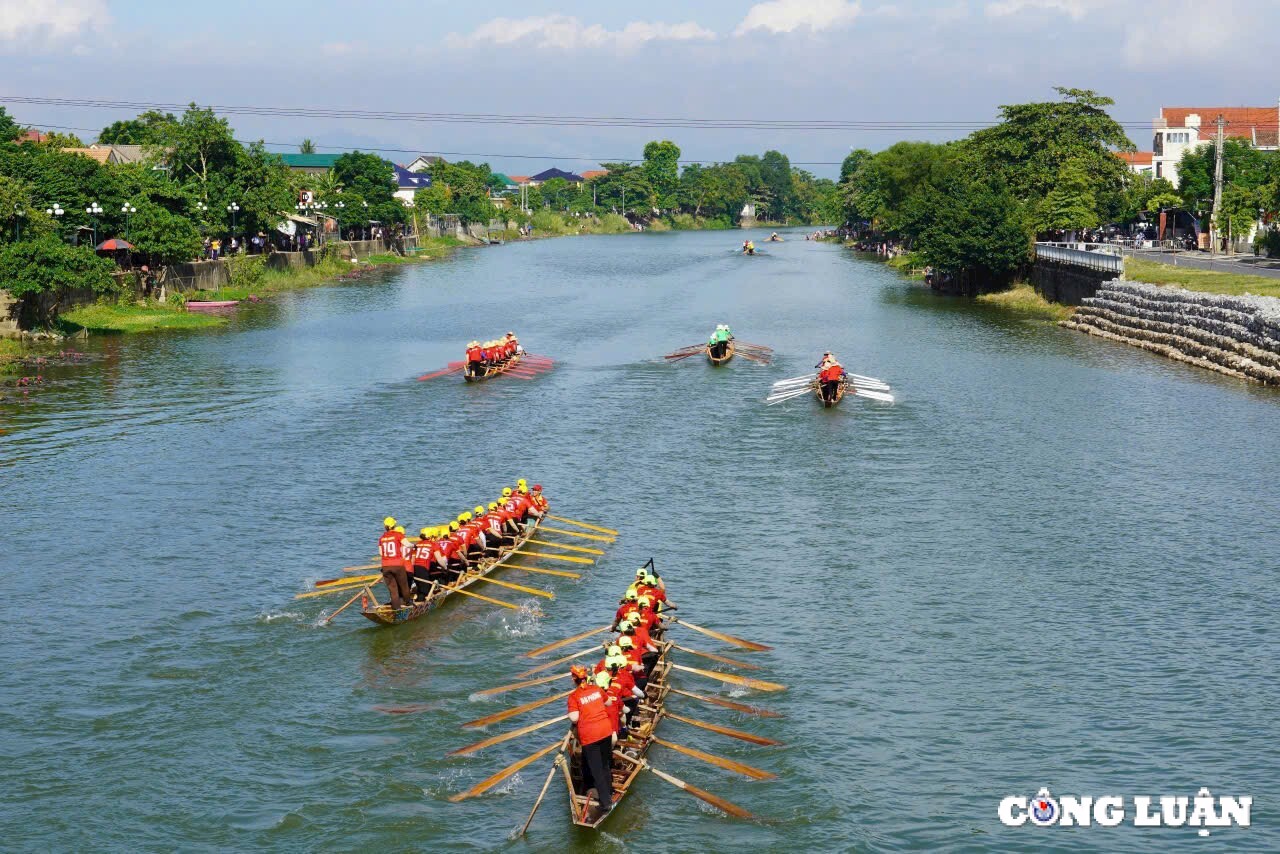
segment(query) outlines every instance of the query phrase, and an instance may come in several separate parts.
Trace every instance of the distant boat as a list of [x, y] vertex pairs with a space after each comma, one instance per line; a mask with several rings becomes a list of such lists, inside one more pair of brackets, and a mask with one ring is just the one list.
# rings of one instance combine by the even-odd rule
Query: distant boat
[[227, 300], [223, 301], [190, 301], [186, 303], [186, 308], [191, 311], [216, 311], [228, 309], [236, 306], [240, 302], [237, 300]]

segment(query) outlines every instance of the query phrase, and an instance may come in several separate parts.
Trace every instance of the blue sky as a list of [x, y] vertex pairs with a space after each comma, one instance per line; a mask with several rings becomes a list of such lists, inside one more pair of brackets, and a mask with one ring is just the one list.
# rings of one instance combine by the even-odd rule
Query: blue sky
[[[1139, 147], [1150, 147], [1150, 120], [1162, 105], [1275, 105], [1280, 94], [1273, 35], [1280, 30], [1280, 3], [1236, 0], [1166, 0], [1160, 4], [1131, 0], [728, 0], [618, 4], [542, 0], [476, 3], [405, 2], [277, 4], [236, 0], [214, 4], [148, 0], [0, 0], [0, 95], [163, 102], [471, 113], [987, 123], [1001, 104], [1051, 97], [1053, 84], [1096, 89], [1117, 99], [1115, 112]], [[586, 170], [602, 158], [636, 158], [649, 138], [672, 138], [688, 159], [715, 160], [774, 147], [827, 176], [851, 147], [881, 148], [901, 138], [942, 140], [968, 131], [943, 127], [856, 131], [609, 128], [422, 123], [237, 115], [231, 119], [240, 137], [290, 145], [308, 136], [324, 147], [403, 149], [388, 156], [407, 162], [411, 151], [498, 155], [482, 158], [509, 173], [528, 174], [550, 165]], [[9, 103], [9, 111], [29, 125], [99, 128], [131, 111]]]

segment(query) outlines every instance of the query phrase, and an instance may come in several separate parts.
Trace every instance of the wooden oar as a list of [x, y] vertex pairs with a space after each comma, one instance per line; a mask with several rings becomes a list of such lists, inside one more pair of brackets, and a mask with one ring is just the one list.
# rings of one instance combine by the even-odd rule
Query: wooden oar
[[698, 694], [671, 687], [667, 689], [672, 693], [738, 711], [761, 717], [772, 718], [779, 718], [783, 717], [780, 713], [716, 697]]
[[581, 574], [569, 571], [530, 567], [516, 564], [506, 563], [502, 565], [504, 569], [513, 569], [540, 574], [544, 574], [575, 579], [581, 578]]
[[[516, 835], [517, 838], [525, 834], [533, 819], [535, 814], [544, 798], [556, 771], [563, 760], [563, 756], [557, 756], [550, 769], [544, 783], [538, 798], [525, 822]], [[562, 750], [567, 747], [568, 741], [568, 735], [562, 743]]]
[[597, 535], [571, 531], [543, 526], [538, 531], [544, 534], [551, 533], [610, 543], [617, 541], [615, 537]]
[[877, 391], [858, 388], [854, 387], [852, 393], [856, 396], [889, 403], [895, 402], [894, 396], [888, 393]]
[[672, 663], [672, 667], [679, 670], [715, 679], [733, 684], [765, 691], [786, 691], [786, 685], [770, 682], [718, 671], [709, 671], [678, 664]]
[[696, 650], [673, 644], [674, 649], [693, 655], [702, 657], [725, 664], [743, 669], [752, 670], [760, 670], [759, 666], [716, 654]]
[[339, 571], [343, 572], [360, 572], [380, 568], [381, 563], [374, 563], [365, 565], [344, 567]]
[[701, 627], [681, 618], [671, 618], [671, 623], [684, 626], [713, 638], [747, 649], [758, 651], [769, 651], [772, 647]]
[[633, 759], [624, 753], [617, 753], [615, 755], [654, 774], [669, 783], [732, 816], [753, 820], [755, 816], [746, 810], [726, 800], [657, 769], [646, 761]]
[[608, 624], [600, 628], [589, 630], [562, 640], [538, 648], [525, 653], [523, 657], [530, 658], [535, 658], [544, 653], [553, 651], [578, 641], [609, 630], [612, 626]]
[[564, 555], [556, 555], [545, 553], [526, 551], [519, 549], [514, 549], [512, 553], [522, 555], [563, 561], [590, 565], [595, 564], [593, 560], [586, 558]]
[[781, 742], [751, 733], [711, 723], [689, 718], [667, 711], [661, 713], [666, 717], [697, 727], [759, 745], [770, 746], [782, 745]]
[[612, 536], [617, 537], [619, 532], [615, 530], [579, 521], [547, 514], [547, 518], [557, 521], [575, 525]]
[[767, 346], [749, 342], [739, 341], [735, 339], [736, 346], [773, 352], [773, 348]]
[[568, 671], [551, 676], [522, 681], [475, 692], [475, 696], [491, 696], [510, 691], [533, 686], [544, 684], [564, 678], [568, 678], [570, 675]]
[[456, 365], [437, 371], [422, 375], [418, 377], [418, 381], [423, 381], [438, 377], [455, 373], [464, 369], [463, 365]]
[[568, 713], [557, 717], [523, 727], [508, 733], [494, 736], [464, 747], [451, 751], [446, 755], [468, 755], [490, 746], [505, 742], [559, 722], [568, 720]]
[[327, 625], [337, 616], [363, 595], [366, 593], [363, 587], [349, 600], [343, 605], [319, 623], [322, 626]]
[[771, 397], [766, 400], [766, 404], [770, 406], [793, 399], [804, 396], [812, 393], [812, 389], [806, 388], [789, 394]]
[[348, 592], [353, 589], [366, 586], [369, 582], [367, 581], [358, 581], [350, 584], [332, 586], [316, 591], [312, 591], [295, 595], [295, 600], [312, 598], [320, 596], [329, 595], [335, 593]]
[[356, 583], [362, 581], [376, 581], [381, 579], [381, 572], [372, 574], [359, 576], [350, 576], [332, 579], [321, 580], [316, 582], [316, 587], [319, 588], [341, 583], [342, 584]]
[[522, 678], [551, 669], [579, 657], [595, 652], [599, 652], [603, 647], [599, 644], [595, 644], [584, 649], [539, 666], [517, 674], [517, 678]]
[[481, 727], [496, 723], [548, 704], [557, 700], [567, 698], [573, 689], [515, 707], [484, 717], [467, 722], [460, 726], [466, 728]]
[[776, 779], [777, 775], [749, 765], [726, 758], [713, 755], [699, 750], [668, 742], [656, 736], [652, 736], [654, 742], [660, 745], [724, 769], [732, 771], [757, 780]]
[[516, 590], [549, 599], [555, 599], [554, 593], [535, 588], [504, 581], [486, 576], [480, 576], [477, 580], [483, 581], [510, 589]]
[[442, 585], [437, 589], [476, 598], [489, 603], [513, 610], [521, 610], [520, 606], [509, 603], [456, 587], [451, 587]]
[[483, 794], [495, 785], [523, 768], [561, 747], [562, 741], [557, 741], [516, 762], [497, 772], [466, 791], [449, 797], [450, 801], [456, 803]]
[[537, 545], [550, 546], [570, 551], [597, 555], [601, 555], [605, 554], [604, 550], [589, 547], [576, 546], [529, 538], [526, 542]]
[[743, 358], [767, 365], [771, 360], [767, 357], [746, 352], [738, 352], [737, 355]]

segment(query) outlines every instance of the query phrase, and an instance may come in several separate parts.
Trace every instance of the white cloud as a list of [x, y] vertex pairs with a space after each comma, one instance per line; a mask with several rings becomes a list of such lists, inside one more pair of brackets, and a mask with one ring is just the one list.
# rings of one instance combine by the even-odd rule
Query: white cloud
[[584, 25], [577, 17], [558, 15], [521, 18], [497, 18], [489, 21], [464, 36], [452, 32], [446, 40], [453, 47], [467, 47], [484, 43], [504, 45], [528, 41], [537, 47], [567, 50], [582, 48], [609, 48], [629, 51], [652, 41], [686, 41], [715, 39], [715, 33], [692, 21], [675, 24], [637, 21], [629, 23], [619, 30], [609, 30], [600, 25]]
[[1104, 8], [1109, 5], [1108, 0], [994, 0], [985, 5], [984, 12], [989, 17], [1006, 17], [1028, 11], [1033, 12], [1052, 12], [1058, 14], [1065, 14], [1074, 20], [1079, 20], [1092, 11]]
[[803, 27], [815, 32], [850, 23], [862, 12], [861, 3], [847, 0], [769, 0], [750, 7], [746, 16], [736, 29], [735, 34], [740, 35], [756, 30], [765, 30], [772, 33], [790, 33]]
[[0, 0], [0, 42], [63, 40], [77, 36], [85, 30], [101, 28], [108, 20], [109, 14], [104, 0]]
[[1135, 68], [1150, 67], [1174, 61], [1197, 60], [1220, 60], [1234, 48], [1247, 56], [1254, 51], [1246, 47], [1253, 24], [1243, 8], [1231, 8], [1229, 3], [1203, 5], [1198, 2], [1186, 2], [1167, 10], [1168, 14], [1156, 16], [1144, 26], [1126, 31], [1124, 43], [1124, 57], [1129, 66]]

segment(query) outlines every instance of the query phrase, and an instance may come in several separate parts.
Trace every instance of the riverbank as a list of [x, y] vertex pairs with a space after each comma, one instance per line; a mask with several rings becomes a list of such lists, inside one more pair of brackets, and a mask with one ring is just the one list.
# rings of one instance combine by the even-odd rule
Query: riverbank
[[1280, 297], [1280, 280], [1249, 274], [1202, 270], [1166, 264], [1138, 258], [1125, 258], [1125, 279], [1161, 285], [1177, 285], [1197, 292], [1237, 296], [1248, 294]]
[[412, 256], [377, 254], [355, 264], [337, 254], [327, 256], [311, 267], [293, 267], [277, 270], [264, 268], [261, 256], [238, 256], [230, 260], [230, 284], [219, 288], [194, 291], [188, 294], [173, 294], [163, 303], [153, 301], [101, 302], [63, 312], [59, 319], [59, 331], [68, 335], [86, 331], [92, 334], [134, 334], [170, 330], [211, 328], [227, 324], [227, 316], [187, 311], [186, 301], [260, 301], [288, 291], [321, 286], [366, 275], [382, 269], [440, 259], [450, 255], [465, 243], [453, 237], [423, 238], [418, 249]]

